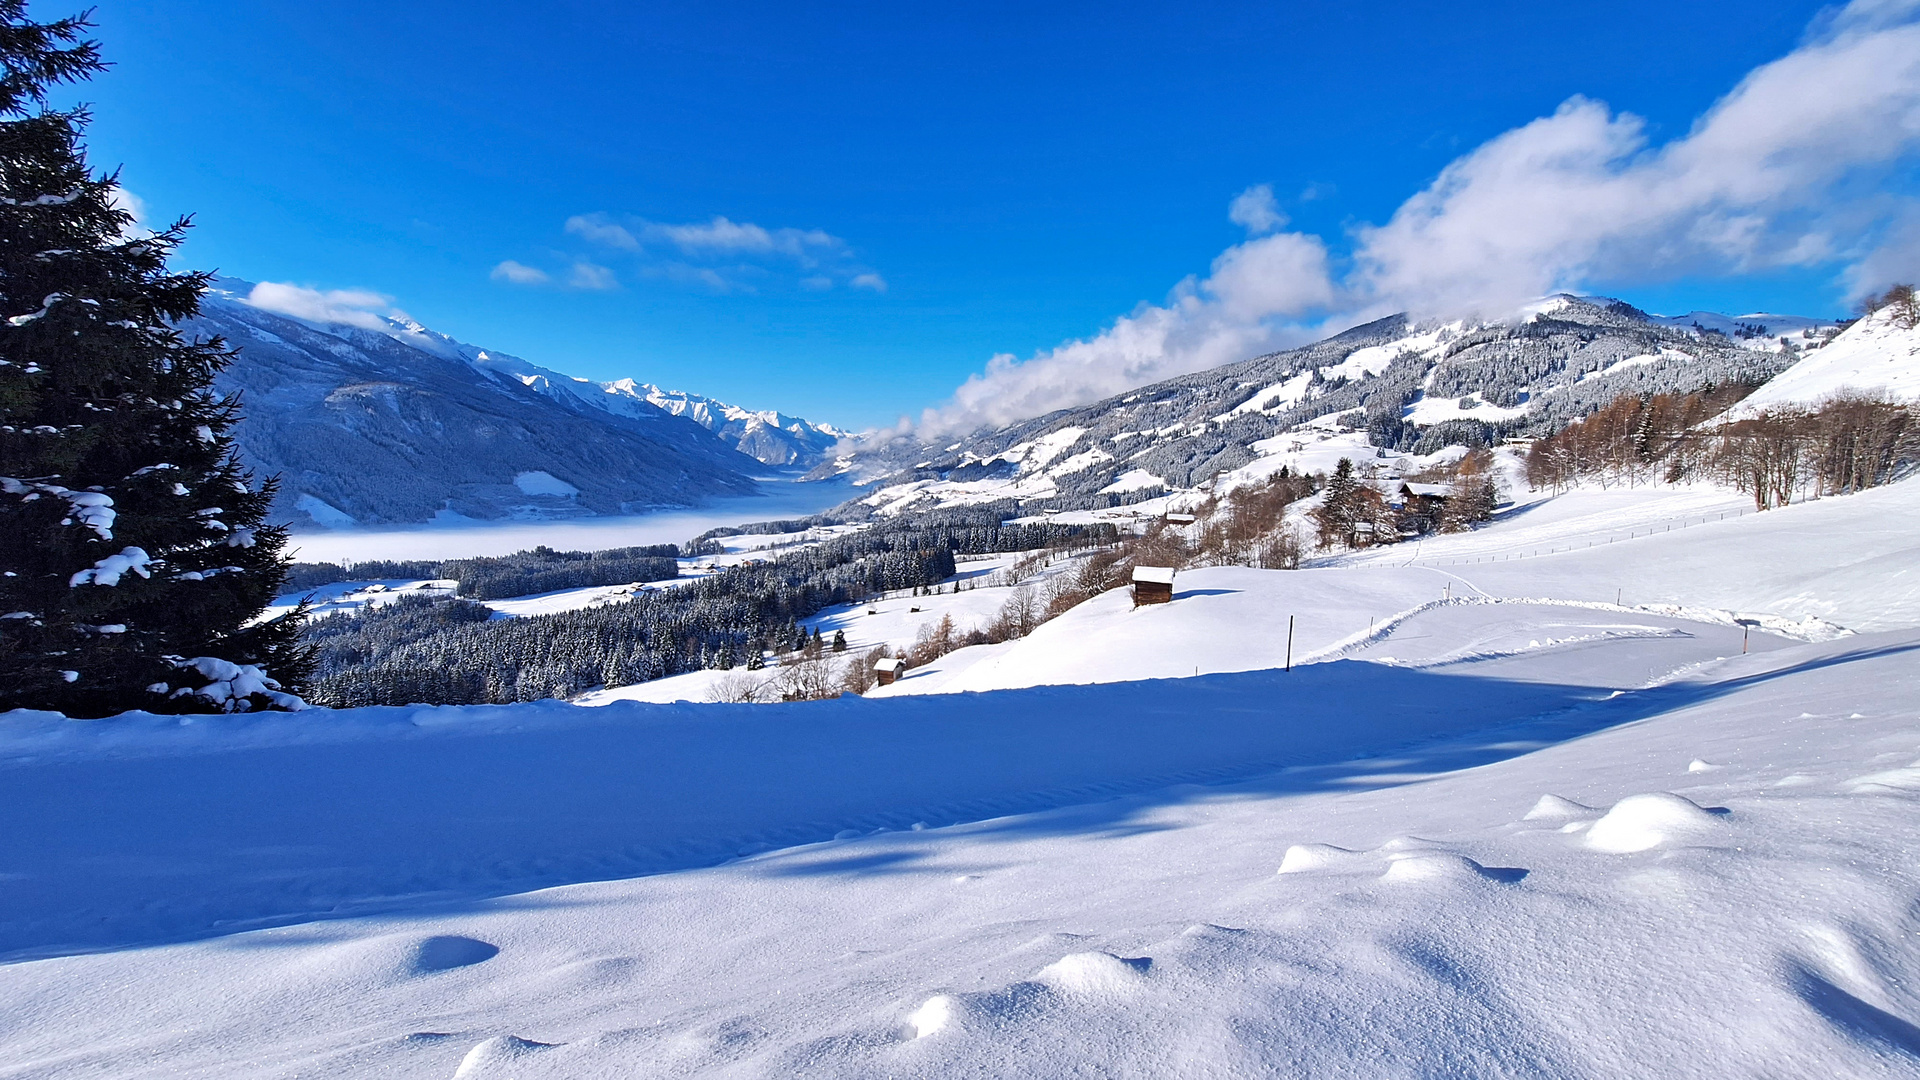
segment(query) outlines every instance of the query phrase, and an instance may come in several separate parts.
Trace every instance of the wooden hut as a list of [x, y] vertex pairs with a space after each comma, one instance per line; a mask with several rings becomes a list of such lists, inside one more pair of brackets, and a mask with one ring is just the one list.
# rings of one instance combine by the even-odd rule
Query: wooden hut
[[1175, 570], [1171, 567], [1135, 566], [1132, 575], [1133, 605], [1168, 603], [1172, 599]]
[[885, 657], [877, 661], [875, 665], [876, 680], [879, 686], [885, 686], [890, 685], [896, 681], [904, 671], [907, 662], [903, 659], [891, 657]]

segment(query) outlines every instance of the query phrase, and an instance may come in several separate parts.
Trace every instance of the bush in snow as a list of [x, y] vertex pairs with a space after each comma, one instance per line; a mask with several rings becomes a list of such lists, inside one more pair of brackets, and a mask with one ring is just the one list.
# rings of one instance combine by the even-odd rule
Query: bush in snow
[[207, 275], [170, 273], [165, 262], [183, 237], [184, 219], [157, 233], [135, 233], [133, 216], [115, 204], [116, 178], [91, 172], [79, 141], [89, 114], [50, 108], [46, 93], [102, 69], [95, 43], [81, 40], [85, 17], [40, 24], [27, 19], [25, 0], [0, 0], [0, 464], [0, 688], [0, 710], [28, 707], [92, 717], [138, 708], [172, 712], [287, 705], [308, 670], [296, 616], [248, 626], [270, 601], [284, 577], [283, 531], [262, 524], [274, 488], [254, 488], [232, 452], [228, 432], [238, 418], [235, 401], [214, 396], [209, 384], [232, 356], [219, 340], [187, 341], [173, 325], [197, 312]]

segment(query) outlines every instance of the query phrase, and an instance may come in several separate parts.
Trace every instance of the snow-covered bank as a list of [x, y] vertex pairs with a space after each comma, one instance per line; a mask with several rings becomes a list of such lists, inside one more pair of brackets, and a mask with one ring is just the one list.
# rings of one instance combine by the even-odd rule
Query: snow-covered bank
[[[707, 869], [335, 921], [0, 967], [0, 1075], [469, 1076], [1241, 1075], [1912, 1076], [1920, 965], [1911, 933], [1920, 787], [1920, 638], [1910, 633], [1801, 646], [1713, 663], [1670, 686], [1608, 698], [1603, 677], [1576, 688], [1551, 681], [1553, 652], [1468, 664], [1466, 677], [1347, 661], [1299, 671], [900, 702], [698, 712], [743, 724], [780, 716], [753, 744], [674, 789], [668, 770], [615, 752], [623, 740], [698, 741], [687, 710], [566, 711], [596, 722], [541, 729], [553, 710], [519, 709], [530, 729], [489, 739], [422, 732], [382, 742], [271, 750], [129, 759], [93, 734], [9, 768], [9, 852], [10, 888], [32, 897], [52, 871], [89, 880], [30, 920], [10, 901], [10, 946], [107, 928], [127, 939], [165, 919], [231, 929], [238, 898], [287, 897], [341, 915], [342, 886], [388, 855], [400, 889], [487, 888], [489, 874], [610, 866], [658, 826], [619, 813], [614, 791], [686, 821], [673, 796], [698, 788], [702, 812], [723, 816], [779, 770], [754, 764], [867, 721], [889, 733], [872, 752], [807, 753], [812, 790], [831, 800], [860, 789], [926, 805], [925, 779], [986, 762], [946, 739], [1007, 739], [992, 771], [1113, 776], [1121, 760], [1174, 771], [1203, 743], [1250, 761], [1273, 734], [1291, 768], [1232, 783], [1135, 791], [1089, 785], [1056, 811], [824, 842]], [[1622, 645], [1712, 652], [1715, 642], [1675, 638], [1590, 645], [1579, 667], [1605, 673]], [[837, 816], [816, 802], [801, 829], [911, 824], [916, 818]], [[1017, 746], [1022, 730], [1058, 740], [1043, 764]], [[516, 865], [513, 848], [533, 838], [539, 855]], [[403, 727], [400, 709], [365, 722]], [[438, 824], [418, 814], [447, 798]]]

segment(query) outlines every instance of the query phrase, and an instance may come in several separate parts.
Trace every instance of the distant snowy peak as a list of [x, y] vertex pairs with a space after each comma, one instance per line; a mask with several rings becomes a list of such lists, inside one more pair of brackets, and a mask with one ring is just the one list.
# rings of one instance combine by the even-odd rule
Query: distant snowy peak
[[1770, 313], [1754, 313], [1732, 316], [1711, 312], [1696, 311], [1676, 316], [1650, 315], [1647, 319], [1655, 324], [1702, 333], [1716, 333], [1752, 347], [1778, 347], [1778, 338], [1797, 336], [1808, 340], [1837, 331], [1841, 325], [1839, 321]]
[[400, 313], [382, 314], [347, 302], [329, 303], [330, 294], [219, 277], [207, 297], [212, 302], [252, 307], [300, 322], [314, 330], [350, 341], [364, 335], [378, 335], [445, 360], [468, 364], [491, 376], [508, 380], [571, 405], [583, 404], [624, 418], [644, 420], [664, 414], [691, 420], [750, 457], [772, 466], [810, 468], [821, 464], [835, 445], [850, 434], [837, 428], [774, 411], [755, 412], [695, 394], [668, 390], [629, 378], [604, 383], [565, 374], [506, 353], [468, 344], [429, 328]]
[[813, 467], [820, 464], [837, 443], [853, 434], [828, 424], [817, 423], [775, 411], [754, 411], [689, 392], [664, 389], [653, 384], [624, 379], [605, 384], [606, 391], [638, 398], [670, 414], [690, 419], [735, 445], [740, 451], [771, 465]]

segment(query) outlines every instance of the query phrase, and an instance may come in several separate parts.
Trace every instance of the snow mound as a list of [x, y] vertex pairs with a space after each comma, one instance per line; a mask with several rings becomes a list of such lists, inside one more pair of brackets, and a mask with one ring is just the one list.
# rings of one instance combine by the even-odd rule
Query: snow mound
[[555, 1044], [543, 1043], [509, 1035], [490, 1038], [478, 1044], [469, 1051], [454, 1074], [454, 1080], [495, 1076], [505, 1077], [513, 1074], [497, 1070], [510, 1069], [519, 1062], [554, 1048]]
[[1147, 958], [1121, 958], [1105, 952], [1094, 951], [1070, 954], [1044, 968], [1036, 975], [1035, 980], [1069, 996], [1101, 997], [1121, 996], [1139, 989], [1152, 962]]
[[1287, 850], [1277, 871], [1279, 875], [1332, 869], [1350, 865], [1356, 860], [1366, 858], [1364, 853], [1322, 843], [1291, 845]]
[[1714, 814], [1683, 796], [1664, 792], [1630, 796], [1619, 801], [1588, 831], [1586, 842], [1590, 848], [1607, 853], [1631, 853], [1647, 850], [1669, 842], [1695, 836], [1719, 827], [1720, 822]]
[[1909, 767], [1860, 776], [1847, 781], [1846, 786], [1850, 793], [1859, 794], [1907, 793], [1920, 792], [1920, 761], [1916, 761]]
[[1554, 794], [1545, 794], [1540, 797], [1529, 811], [1524, 815], [1523, 820], [1555, 820], [1579, 817], [1594, 813], [1598, 810]]
[[950, 1025], [955, 1017], [957, 1001], [951, 995], [940, 994], [930, 998], [908, 1016], [907, 1021], [915, 1039], [924, 1038], [937, 1033]]
[[1492, 880], [1496, 876], [1475, 860], [1460, 855], [1441, 852], [1431, 852], [1405, 855], [1393, 859], [1381, 879], [1388, 882], [1475, 881]]

